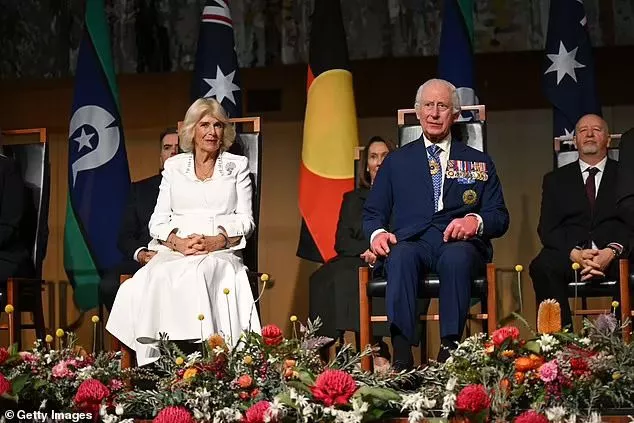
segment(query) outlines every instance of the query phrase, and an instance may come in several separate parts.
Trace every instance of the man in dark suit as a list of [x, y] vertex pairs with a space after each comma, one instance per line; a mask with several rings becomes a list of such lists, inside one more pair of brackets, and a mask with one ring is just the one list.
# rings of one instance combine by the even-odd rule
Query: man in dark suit
[[590, 114], [582, 117], [575, 126], [575, 142], [579, 155], [579, 160], [557, 169], [545, 175], [543, 181], [541, 211], [538, 233], [544, 248], [529, 266], [538, 305], [544, 299], [556, 299], [561, 306], [563, 326], [572, 325], [572, 317], [568, 301], [567, 286], [574, 278], [572, 263], [577, 262], [581, 265], [580, 280], [599, 279], [607, 275], [611, 278], [618, 277], [618, 258], [626, 251], [628, 244], [627, 227], [617, 213], [616, 198], [617, 162], [607, 157], [609, 131], [606, 122], [599, 116]]
[[[509, 215], [504, 202], [501, 186], [493, 163], [488, 155], [451, 138], [450, 127], [460, 114], [459, 98], [453, 85], [444, 80], [432, 79], [421, 86], [417, 93], [415, 107], [423, 132], [421, 138], [398, 149], [389, 155], [383, 163], [364, 207], [364, 229], [370, 241], [372, 251], [379, 257], [386, 257], [387, 284], [386, 303], [394, 354], [394, 367], [398, 370], [414, 366], [411, 347], [418, 342], [416, 331], [418, 316], [416, 308], [420, 280], [428, 272], [438, 273], [440, 280], [440, 326], [442, 347], [438, 359], [444, 361], [462, 336], [470, 303], [471, 280], [484, 272], [485, 265], [492, 257], [491, 239], [502, 236], [509, 226]], [[387, 232], [388, 222], [393, 232]]]
[[21, 175], [12, 159], [0, 154], [0, 283], [11, 277], [32, 277], [33, 268], [29, 252], [25, 242], [22, 229], [24, 213], [25, 197], [25, 188]]
[[[101, 301], [109, 311], [114, 302], [120, 283], [120, 274], [134, 274], [140, 267], [148, 262], [156, 253], [146, 248], [151, 239], [148, 227], [149, 220], [154, 210], [162, 176], [158, 174], [131, 184], [128, 201], [118, 239], [118, 246], [126, 258], [119, 266], [112, 269], [102, 279], [100, 285], [100, 295]], [[160, 168], [162, 171], [164, 161], [178, 153], [178, 137], [176, 128], [168, 128], [160, 136], [161, 149], [160, 160]]]

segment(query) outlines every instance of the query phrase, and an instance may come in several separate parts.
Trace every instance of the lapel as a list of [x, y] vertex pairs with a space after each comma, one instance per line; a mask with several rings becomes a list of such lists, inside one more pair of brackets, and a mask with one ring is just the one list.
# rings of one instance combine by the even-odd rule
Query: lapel
[[[469, 157], [465, 157], [465, 152], [468, 150], [463, 142], [457, 141], [452, 138], [451, 143], [450, 151], [449, 160], [462, 160], [467, 161]], [[456, 178], [446, 178], [445, 176], [443, 187], [443, 202], [445, 202], [446, 195], [456, 182]], [[442, 171], [446, 172], [446, 168]]]
[[[570, 192], [571, 200], [578, 204], [582, 204], [585, 210], [590, 214], [591, 214], [590, 204], [587, 197], [582, 173], [581, 173], [579, 161], [577, 161], [569, 166], [569, 170], [566, 176], [566, 181], [561, 185], [565, 193], [566, 189]], [[565, 188], [569, 186], [569, 190]]]

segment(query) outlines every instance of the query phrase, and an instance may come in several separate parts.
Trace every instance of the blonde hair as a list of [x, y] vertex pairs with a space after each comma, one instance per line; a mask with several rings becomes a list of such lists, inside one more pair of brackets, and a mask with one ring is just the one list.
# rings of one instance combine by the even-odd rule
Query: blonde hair
[[203, 117], [208, 115], [220, 121], [224, 126], [223, 138], [220, 147], [221, 151], [227, 151], [235, 141], [236, 133], [234, 125], [230, 122], [225, 110], [219, 102], [212, 98], [199, 98], [189, 107], [187, 111], [179, 132], [179, 141], [180, 147], [183, 152], [191, 152], [194, 148], [194, 142], [195, 126]]

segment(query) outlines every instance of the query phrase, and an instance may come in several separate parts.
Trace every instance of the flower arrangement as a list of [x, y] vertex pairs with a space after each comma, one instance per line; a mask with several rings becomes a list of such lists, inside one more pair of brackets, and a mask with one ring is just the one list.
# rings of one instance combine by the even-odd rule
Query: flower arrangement
[[26, 409], [88, 412], [105, 423], [128, 423], [138, 419], [152, 419], [156, 423], [231, 422], [257, 423], [270, 422], [363, 422], [406, 415], [411, 423], [436, 418], [475, 422], [495, 421], [536, 422], [600, 421], [597, 409], [634, 407], [634, 346], [623, 342], [619, 334], [621, 327], [613, 314], [601, 316], [594, 321], [586, 321], [583, 333], [578, 335], [563, 331], [559, 325], [559, 304], [549, 301], [540, 305], [537, 330], [530, 339], [521, 339], [518, 327], [506, 326], [489, 335], [475, 334], [460, 344], [446, 364], [435, 363], [407, 372], [362, 372], [359, 360], [374, 351], [368, 349], [357, 353], [344, 344], [334, 359], [325, 364], [317, 351], [332, 340], [317, 335], [321, 324], [319, 320], [302, 324], [292, 315], [293, 335], [287, 339], [278, 326], [266, 325], [260, 333], [245, 332], [235, 347], [230, 347], [223, 336], [215, 335], [198, 344], [199, 351], [187, 355], [164, 335], [155, 341], [162, 355], [151, 367], [121, 370], [118, 353], [88, 354], [76, 345], [74, 335], [61, 333], [58, 341], [66, 340], [65, 344], [53, 349], [52, 339], [36, 342], [33, 351], [18, 353], [15, 347], [0, 350], [0, 407]]

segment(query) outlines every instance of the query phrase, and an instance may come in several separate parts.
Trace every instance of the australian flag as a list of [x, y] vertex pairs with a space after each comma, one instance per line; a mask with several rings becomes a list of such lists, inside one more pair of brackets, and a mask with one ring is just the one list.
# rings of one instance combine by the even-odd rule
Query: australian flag
[[601, 109], [597, 93], [595, 81], [595, 73], [592, 55], [592, 48], [587, 28], [587, 20], [582, 0], [559, 0], [550, 2], [549, 20], [543, 72], [543, 87], [545, 94], [553, 106], [553, 136], [570, 138], [564, 145], [573, 146], [572, 138], [576, 123], [583, 115], [591, 113], [601, 115]]
[[202, 97], [206, 98], [212, 97], [219, 101], [230, 117], [240, 117], [242, 113], [242, 104], [239, 71], [234, 41], [233, 21], [232, 21], [228, 4], [226, 0], [208, 0], [203, 10], [199, 34], [194, 74], [192, 85], [192, 101]]

